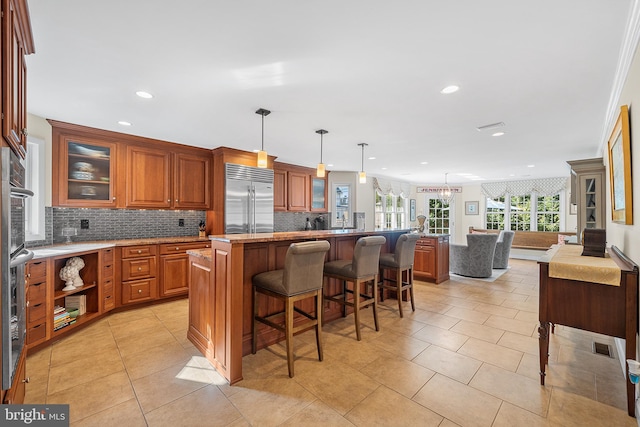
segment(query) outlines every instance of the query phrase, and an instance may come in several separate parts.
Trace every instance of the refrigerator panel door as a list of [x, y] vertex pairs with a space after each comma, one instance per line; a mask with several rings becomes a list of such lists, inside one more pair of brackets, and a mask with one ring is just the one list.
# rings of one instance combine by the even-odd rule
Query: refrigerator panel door
[[250, 182], [235, 180], [226, 180], [225, 210], [225, 233], [230, 234], [249, 233], [250, 215]]
[[273, 184], [254, 182], [255, 204], [255, 233], [273, 233], [274, 227]]

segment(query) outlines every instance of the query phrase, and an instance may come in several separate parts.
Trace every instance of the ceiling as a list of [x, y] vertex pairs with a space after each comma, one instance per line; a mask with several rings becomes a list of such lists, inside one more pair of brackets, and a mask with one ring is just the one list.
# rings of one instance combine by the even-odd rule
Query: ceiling
[[[507, 0], [398, 0], [276, 0], [272, 1], [144, 0], [29, 0], [36, 53], [28, 57], [28, 113], [46, 118], [202, 147], [226, 146], [246, 150], [261, 148], [261, 117], [254, 112], [261, 107], [272, 111], [264, 120], [264, 149], [284, 162], [314, 167], [320, 159], [320, 137], [314, 131], [325, 128], [323, 160], [329, 170], [361, 170], [362, 153], [358, 143], [366, 143], [364, 167], [369, 175], [387, 176], [417, 184], [440, 184], [447, 173], [448, 183], [470, 184], [473, 176], [489, 181], [569, 176], [568, 160], [600, 156], [608, 106], [632, 0], [540, 0], [532, 3]], [[495, 130], [479, 132], [476, 127], [503, 122], [503, 136], [492, 136]], [[460, 91], [446, 96], [439, 91], [447, 85], [459, 85]], [[154, 94], [152, 99], [140, 99], [134, 92], [141, 90]], [[118, 125], [118, 121], [131, 122], [131, 126]]]

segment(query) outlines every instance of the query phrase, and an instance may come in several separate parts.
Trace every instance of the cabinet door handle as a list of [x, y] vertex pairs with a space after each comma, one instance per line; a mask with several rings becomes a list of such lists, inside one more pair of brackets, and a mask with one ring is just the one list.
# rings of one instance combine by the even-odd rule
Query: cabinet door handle
[[180, 250], [180, 248], [178, 247], [176, 247], [175, 250]]
[[24, 136], [28, 136], [28, 132], [26, 128], [24, 128], [22, 129], [22, 133]]
[[140, 250], [138, 250], [137, 253], [139, 254], [143, 251]]
[[140, 267], [138, 267], [138, 271], [141, 271], [143, 269]]
[[170, 203], [170, 199], [167, 199], [167, 202]]
[[142, 293], [142, 290], [140, 289], [139, 288], [138, 293]]
[[113, 199], [115, 202], [116, 198], [117, 197], [112, 197], [112, 201]]
[[176, 204], [178, 202], [180, 201], [177, 199], [175, 199]]
[[30, 377], [27, 377], [21, 381], [24, 383], [29, 383], [30, 381]]
[[30, 301], [27, 301], [26, 303], [26, 307], [29, 307], [30, 305]]

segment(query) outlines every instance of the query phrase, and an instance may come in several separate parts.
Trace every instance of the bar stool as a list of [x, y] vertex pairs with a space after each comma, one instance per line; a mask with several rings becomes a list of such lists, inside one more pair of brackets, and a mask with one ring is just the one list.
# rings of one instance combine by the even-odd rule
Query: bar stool
[[[328, 296], [325, 291], [324, 298], [342, 305], [344, 318], [346, 315], [346, 306], [353, 307], [357, 340], [361, 341], [360, 324], [360, 309], [371, 305], [373, 309], [373, 314], [376, 332], [379, 330], [377, 311], [377, 289], [379, 260], [381, 247], [387, 240], [382, 236], [361, 237], [355, 244], [353, 259], [349, 260], [337, 260], [324, 263], [324, 277], [333, 278], [343, 281], [342, 293], [334, 296]], [[367, 282], [373, 282], [372, 292], [368, 293]], [[347, 282], [353, 283], [353, 290], [347, 289]], [[353, 295], [352, 300], [347, 300], [348, 293]], [[361, 292], [361, 285], [365, 285], [364, 292]]]
[[[256, 354], [257, 338], [257, 322], [263, 323], [284, 333], [285, 334], [289, 377], [294, 377], [293, 335], [315, 327], [318, 356], [319, 360], [323, 361], [323, 356], [321, 340], [322, 298], [323, 270], [325, 257], [330, 247], [329, 241], [311, 241], [291, 244], [286, 252], [284, 269], [264, 272], [253, 276], [252, 280], [254, 292], [254, 312], [252, 354]], [[284, 302], [284, 310], [264, 317], [258, 315], [258, 294], [266, 295]], [[312, 297], [315, 299], [315, 315], [306, 312], [294, 305], [296, 301]], [[294, 312], [298, 312], [308, 319], [294, 326]], [[284, 315], [284, 325], [273, 322], [272, 318]]]
[[[395, 290], [398, 302], [399, 314], [401, 318], [403, 317], [402, 298], [403, 292], [407, 289], [409, 294], [411, 303], [412, 311], [415, 311], [415, 304], [413, 286], [413, 266], [416, 242], [419, 238], [419, 234], [413, 233], [400, 235], [396, 243], [395, 250], [393, 254], [388, 253], [380, 255], [379, 267], [380, 269], [380, 281], [379, 285], [381, 293], [381, 301], [384, 301], [384, 289]], [[385, 278], [384, 274], [386, 270], [390, 270], [394, 276], [393, 278]], [[403, 278], [406, 271], [406, 282]], [[390, 282], [393, 284], [385, 284], [385, 282]]]

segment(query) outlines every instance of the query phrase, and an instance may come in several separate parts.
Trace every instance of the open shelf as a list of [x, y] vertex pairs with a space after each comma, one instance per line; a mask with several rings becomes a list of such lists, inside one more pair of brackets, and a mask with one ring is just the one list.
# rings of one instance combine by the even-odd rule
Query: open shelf
[[89, 285], [85, 284], [83, 287], [79, 288], [74, 289], [76, 290], [68, 291], [56, 290], [54, 296], [54, 300], [63, 299], [64, 299], [64, 297], [84, 292], [84, 291], [88, 290], [97, 286], [96, 283], [93, 283]]
[[93, 319], [98, 316], [99, 316], [99, 312], [87, 312], [84, 314], [76, 317], [76, 322], [74, 323], [53, 331], [54, 336], [55, 335], [76, 327]]

